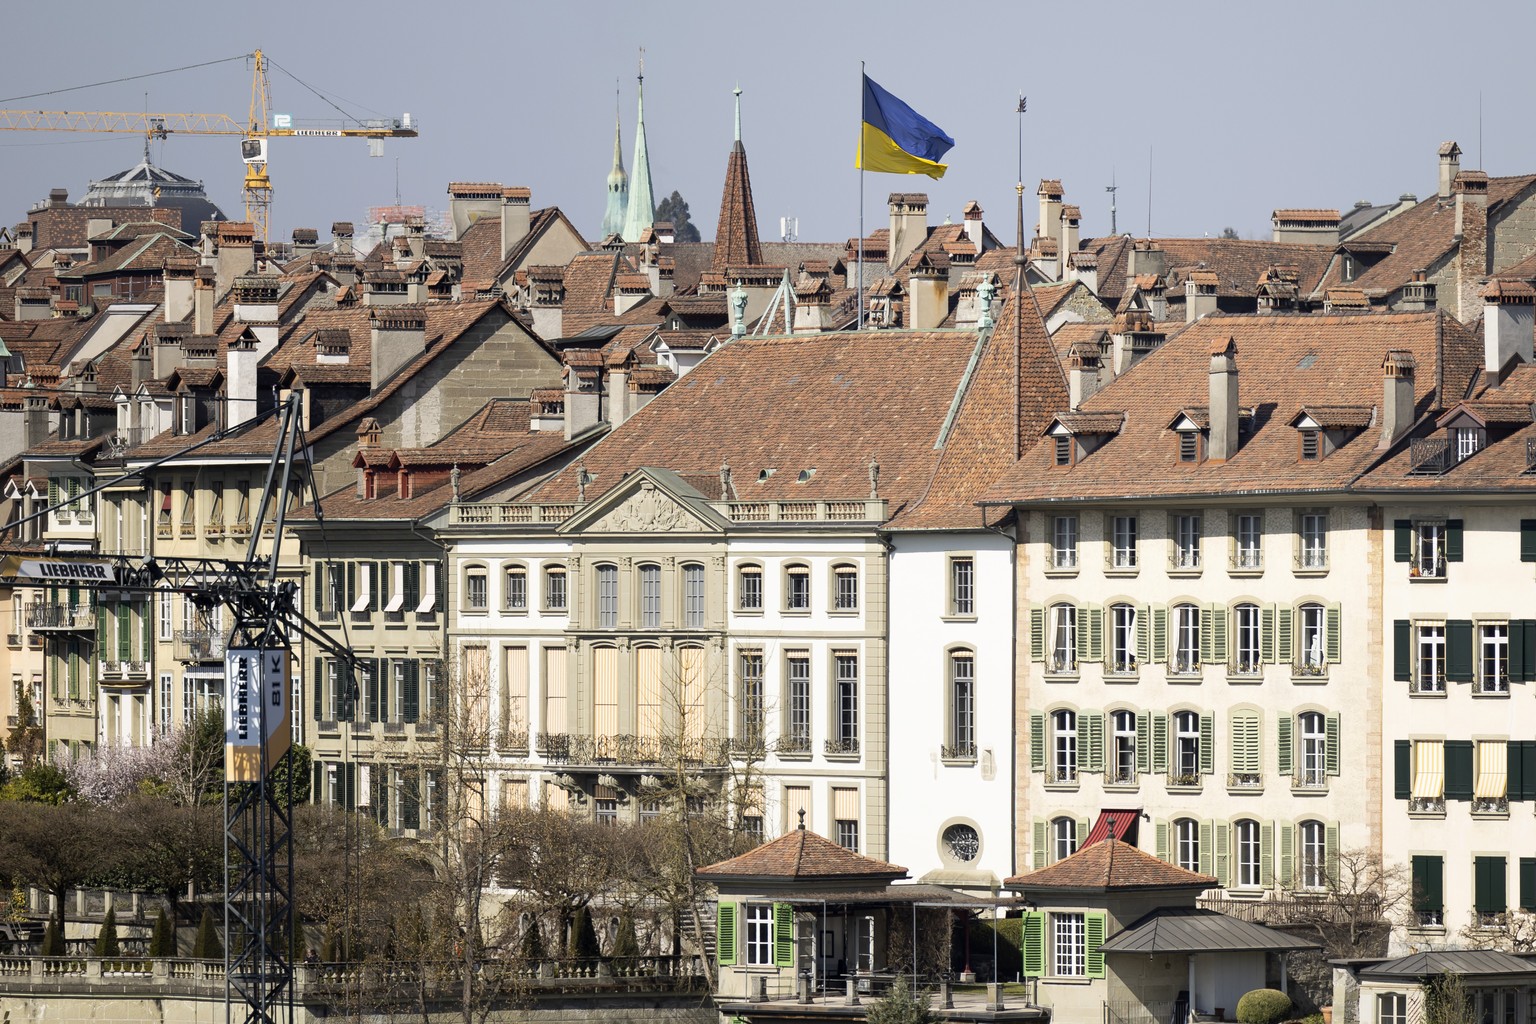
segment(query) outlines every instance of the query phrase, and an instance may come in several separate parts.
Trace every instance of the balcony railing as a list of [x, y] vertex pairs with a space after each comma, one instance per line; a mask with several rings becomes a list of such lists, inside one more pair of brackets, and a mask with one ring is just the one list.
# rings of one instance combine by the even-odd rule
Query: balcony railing
[[1197, 772], [1170, 771], [1167, 776], [1166, 784], [1169, 788], [1192, 789], [1199, 789], [1202, 784], [1202, 776]]
[[1106, 560], [1106, 567], [1111, 570], [1127, 571], [1136, 569], [1138, 565], [1135, 550], [1127, 548], [1112, 548]]
[[1234, 772], [1229, 774], [1227, 784], [1229, 789], [1249, 790], [1259, 790], [1263, 788], [1263, 781], [1261, 773], [1245, 772]]
[[845, 737], [838, 739], [827, 739], [824, 744], [824, 753], [831, 755], [857, 755], [860, 749], [858, 737]]
[[1115, 786], [1128, 787], [1137, 785], [1137, 772], [1132, 768], [1109, 768], [1104, 773], [1104, 782], [1106, 786]]
[[1436, 796], [1432, 797], [1412, 797], [1409, 801], [1409, 813], [1424, 814], [1443, 814], [1445, 810], [1445, 800], [1443, 796]]
[[1325, 771], [1313, 769], [1299, 771], [1293, 775], [1292, 782], [1293, 789], [1304, 790], [1325, 790], [1329, 787]]
[[1446, 575], [1446, 562], [1443, 556], [1422, 557], [1416, 554], [1410, 559], [1409, 568], [1410, 578], [1427, 579], [1444, 579]]
[[1054, 548], [1051, 557], [1051, 568], [1061, 570], [1078, 569], [1078, 554], [1076, 548]]
[[1075, 653], [1052, 652], [1049, 659], [1047, 669], [1054, 674], [1074, 674], [1078, 672], [1078, 667]]
[[1200, 673], [1203, 667], [1198, 654], [1193, 652], [1176, 652], [1169, 658], [1168, 669], [1171, 674], [1182, 675], [1192, 675]]
[[1509, 802], [1507, 797], [1487, 797], [1475, 798], [1472, 805], [1472, 812], [1478, 814], [1507, 814], [1509, 810]]
[[1444, 473], [1454, 464], [1449, 440], [1443, 437], [1414, 438], [1410, 442], [1410, 474], [1438, 475]]
[[1262, 569], [1262, 555], [1260, 549], [1243, 549], [1239, 548], [1229, 558], [1229, 568], [1238, 571], [1256, 571]]
[[1419, 928], [1438, 928], [1443, 927], [1443, 909], [1437, 908], [1435, 909], [1418, 909], [1414, 911], [1415, 921]]
[[782, 755], [809, 755], [811, 748], [811, 742], [808, 734], [791, 734], [779, 736], [775, 744], [775, 751]]
[[1410, 694], [1428, 694], [1443, 695], [1445, 691], [1445, 681], [1443, 675], [1429, 676], [1420, 675], [1415, 677], [1410, 683]]
[[27, 610], [27, 627], [32, 630], [91, 631], [95, 629], [96, 618], [94, 608], [90, 605], [50, 604], [36, 603], [29, 606]]
[[226, 639], [222, 632], [216, 632], [209, 630], [181, 630], [173, 634], [173, 657], [179, 662], [199, 662], [222, 661], [225, 653]]
[[1474, 692], [1479, 694], [1490, 695], [1507, 695], [1509, 691], [1509, 678], [1506, 672], [1481, 676], [1477, 681]]
[[941, 744], [941, 758], [945, 760], [975, 760], [977, 747], [973, 741], [959, 744]]
[[1321, 677], [1327, 675], [1327, 663], [1324, 661], [1308, 658], [1293, 666], [1293, 674], [1299, 677]]
[[1171, 571], [1189, 572], [1198, 571], [1201, 567], [1200, 552], [1196, 549], [1175, 547], [1169, 558], [1169, 567]]
[[1302, 571], [1321, 571], [1329, 568], [1326, 549], [1304, 549], [1294, 559], [1295, 569]]
[[622, 735], [591, 736], [562, 733], [539, 733], [536, 747], [551, 763], [575, 766], [656, 766], [683, 763], [698, 765], [724, 765], [728, 759], [725, 743], [703, 739], [684, 739]]
[[104, 681], [119, 680], [142, 680], [148, 678], [148, 663], [144, 661], [122, 660], [102, 660], [99, 667], [100, 676]]
[[1076, 766], [1055, 766], [1046, 768], [1044, 775], [1045, 784], [1074, 785], [1078, 783], [1078, 772]]

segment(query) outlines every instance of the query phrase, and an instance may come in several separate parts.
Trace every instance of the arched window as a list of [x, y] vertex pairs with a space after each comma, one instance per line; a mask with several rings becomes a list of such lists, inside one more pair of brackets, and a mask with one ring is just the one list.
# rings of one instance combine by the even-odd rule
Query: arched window
[[810, 569], [805, 565], [796, 563], [785, 566], [784, 591], [784, 607], [787, 612], [804, 612], [810, 610]]
[[599, 628], [616, 628], [618, 624], [618, 566], [611, 564], [602, 564], [595, 567], [596, 582], [597, 624]]
[[684, 625], [693, 628], [705, 626], [705, 569], [701, 563], [685, 563], [682, 568], [683, 581]]
[[654, 563], [645, 563], [638, 567], [639, 602], [640, 608], [640, 627], [644, 629], [656, 629], [661, 627], [661, 608], [662, 602], [661, 567]]
[[757, 564], [741, 564], [737, 570], [737, 611], [750, 613], [761, 612], [764, 606], [762, 566]]
[[1327, 884], [1326, 853], [1326, 829], [1322, 822], [1314, 820], [1302, 821], [1298, 827], [1298, 846], [1297, 883], [1300, 888], [1311, 889], [1324, 888]]
[[1112, 731], [1112, 762], [1108, 767], [1106, 783], [1131, 784], [1136, 781], [1137, 754], [1137, 714], [1132, 710], [1119, 710], [1111, 713]]
[[475, 565], [465, 568], [465, 577], [464, 606], [467, 610], [482, 611], [487, 608], [488, 590], [488, 580], [487, 571], [484, 565]]
[[1051, 858], [1053, 862], [1063, 860], [1077, 851], [1077, 821], [1070, 817], [1062, 816], [1051, 820]]
[[520, 564], [507, 564], [503, 570], [503, 609], [513, 612], [526, 612], [528, 605], [527, 570], [525, 566]]
[[1077, 739], [1077, 714], [1070, 710], [1062, 709], [1051, 714], [1051, 764], [1047, 776], [1047, 782], [1073, 782], [1077, 780], [1078, 762]]
[[1236, 885], [1241, 888], [1259, 888], [1262, 883], [1262, 854], [1260, 824], [1253, 819], [1242, 819], [1233, 824], [1236, 859]]
[[1050, 645], [1048, 671], [1056, 673], [1072, 673], [1077, 671], [1077, 608], [1071, 604], [1061, 603], [1050, 607]]
[[1181, 818], [1173, 821], [1173, 840], [1174, 844], [1173, 857], [1174, 863], [1188, 871], [1199, 872], [1200, 854], [1199, 822], [1195, 819]]
[[949, 758], [974, 758], [976, 754], [976, 706], [975, 653], [968, 649], [950, 651], [948, 658], [950, 701], [950, 724], [948, 740], [943, 755]]

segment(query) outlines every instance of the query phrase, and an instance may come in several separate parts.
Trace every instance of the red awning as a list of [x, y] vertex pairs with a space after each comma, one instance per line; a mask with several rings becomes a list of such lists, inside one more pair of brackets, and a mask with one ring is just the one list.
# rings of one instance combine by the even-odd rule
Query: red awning
[[1140, 816], [1139, 810], [1103, 810], [1083, 843], [1085, 847], [1104, 840], [1112, 836], [1118, 840], [1133, 845], [1137, 845], [1137, 826]]

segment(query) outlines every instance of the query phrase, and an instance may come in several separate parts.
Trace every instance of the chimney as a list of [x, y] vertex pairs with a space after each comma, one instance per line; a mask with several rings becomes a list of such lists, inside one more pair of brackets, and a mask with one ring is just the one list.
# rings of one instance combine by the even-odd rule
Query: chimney
[[529, 308], [533, 321], [534, 334], [546, 341], [552, 341], [562, 336], [563, 306], [565, 295], [563, 280], [564, 268], [552, 266], [534, 266], [527, 269], [531, 295]]
[[831, 326], [830, 291], [825, 277], [819, 277], [803, 281], [795, 288], [795, 306], [792, 329], [794, 333], [816, 333], [827, 329]]
[[376, 392], [403, 367], [425, 349], [426, 314], [424, 310], [412, 307], [381, 307], [369, 313], [371, 356], [371, 390]]
[[1333, 209], [1277, 209], [1272, 212], [1272, 242], [1279, 243], [1316, 244], [1335, 246], [1340, 242], [1340, 213]]
[[1218, 277], [1216, 273], [1207, 269], [1198, 269], [1190, 272], [1185, 282], [1185, 304], [1186, 322], [1191, 323], [1217, 310], [1217, 301]]
[[1238, 372], [1235, 361], [1237, 350], [1234, 339], [1230, 337], [1223, 341], [1218, 341], [1212, 345], [1209, 375], [1209, 434], [1206, 457], [1210, 461], [1226, 461], [1236, 454], [1238, 447], [1239, 421], [1239, 403]]
[[982, 252], [985, 233], [983, 217], [984, 212], [977, 201], [971, 200], [966, 203], [963, 209], [964, 230], [966, 238], [975, 245], [978, 253]]
[[1148, 311], [1133, 310], [1116, 317], [1110, 328], [1112, 359], [1112, 373], [1115, 378], [1128, 370], [1148, 354], [1160, 347], [1166, 336], [1155, 331], [1153, 317]]
[[50, 428], [50, 415], [47, 398], [39, 395], [27, 395], [24, 399], [24, 420], [23, 427], [25, 449], [30, 449], [47, 441]]
[[614, 293], [614, 314], [619, 317], [649, 297], [651, 280], [646, 273], [624, 273], [617, 276]]
[[1068, 357], [1070, 410], [1076, 410], [1099, 389], [1100, 383], [1101, 354], [1097, 343], [1086, 341], [1078, 341], [1071, 346]]
[[165, 323], [185, 321], [193, 314], [193, 303], [194, 277], [197, 267], [196, 257], [168, 257], [162, 264], [163, 270]]
[[1078, 251], [1069, 254], [1067, 264], [1068, 278], [1083, 283], [1088, 290], [1098, 296], [1098, 258], [1096, 253], [1084, 251]]
[[146, 339], [134, 348], [131, 358], [131, 391], [135, 393], [141, 385], [152, 378], [153, 363], [152, 356], [152, 342]]
[[227, 364], [225, 386], [225, 424], [227, 428], [233, 428], [254, 418], [257, 411], [257, 374], [258, 354], [255, 339], [247, 335], [231, 342], [227, 349]]
[[925, 241], [927, 236], [927, 213], [928, 197], [926, 193], [891, 193], [888, 198], [890, 224], [887, 257], [888, 268], [895, 270], [905, 258]]
[[1438, 199], [1447, 200], [1452, 196], [1454, 181], [1460, 170], [1459, 161], [1461, 151], [1455, 141], [1447, 141], [1440, 146], [1438, 152]]
[[28, 286], [15, 289], [14, 305], [15, 307], [14, 318], [18, 321], [44, 320], [52, 317], [52, 297], [49, 289], [42, 287]]
[[185, 364], [183, 339], [190, 335], [192, 325], [189, 320], [176, 323], [155, 325], [154, 334], [151, 371], [154, 379], [162, 380], [178, 367]]
[[448, 185], [452, 239], [458, 242], [469, 227], [481, 218], [497, 216], [502, 203], [504, 190], [500, 183], [487, 183], [453, 182]]
[[1152, 238], [1135, 240], [1127, 262], [1127, 289], [1134, 287], [1135, 277], [1147, 275], [1162, 277], [1165, 273], [1165, 254]]
[[1458, 243], [1454, 259], [1457, 278], [1457, 307], [1455, 311], [1458, 320], [1467, 323], [1480, 308], [1480, 292], [1488, 276], [1487, 201], [1488, 176], [1482, 171], [1465, 171], [1457, 174], [1451, 188], [1455, 196], [1455, 232]]
[[49, 191], [48, 207], [56, 209], [68, 206], [68, 190], [64, 188], [54, 188]]
[[629, 416], [629, 352], [622, 355], [616, 353], [614, 360], [609, 364], [606, 383], [608, 392], [606, 415], [608, 423], [614, 427], [621, 426]]
[[1483, 293], [1484, 348], [1485, 352], [1484, 377], [1487, 387], [1499, 387], [1516, 362], [1533, 363], [1533, 336], [1536, 332], [1536, 290], [1527, 282], [1493, 280]]
[[1378, 448], [1388, 447], [1411, 427], [1415, 419], [1414, 381], [1416, 362], [1411, 350], [1394, 349], [1387, 352], [1382, 363], [1384, 375], [1381, 432]]
[[15, 239], [16, 248], [23, 254], [29, 253], [34, 248], [34, 231], [31, 221], [19, 223], [16, 228]]
[[333, 222], [331, 229], [333, 240], [333, 254], [340, 256], [354, 256], [353, 246], [354, 226], [352, 222]]
[[363, 304], [371, 306], [388, 306], [406, 304], [410, 300], [409, 283], [402, 272], [392, 269], [369, 270], [363, 283]]
[[318, 232], [316, 228], [299, 227], [292, 230], [292, 252], [296, 257], [300, 257], [315, 250], [318, 245]]
[[651, 282], [651, 292], [659, 298], [665, 298], [671, 296], [675, 290], [675, 257], [667, 256], [657, 256], [646, 266], [645, 270]]
[[501, 226], [501, 255], [504, 260], [516, 245], [529, 234], [531, 222], [531, 190], [527, 187], [510, 187], [503, 190], [500, 208]]
[[256, 323], [275, 322], [278, 317], [278, 292], [279, 278], [274, 275], [248, 274], [236, 278], [232, 284], [231, 292], [234, 319], [242, 323]]
[[250, 222], [220, 222], [217, 235], [216, 286], [217, 294], [222, 295], [229, 291], [236, 277], [251, 273], [255, 266], [255, 250], [254, 227]]
[[86, 236], [88, 241], [95, 240], [110, 233], [115, 225], [110, 217], [92, 217], [87, 220], [87, 229]]
[[[1080, 227], [1080, 208], [1072, 204], [1065, 204], [1060, 208], [1058, 232], [1060, 243], [1060, 260], [1064, 272], [1070, 257], [1078, 250]], [[1062, 278], [1066, 276], [1063, 271]]]
[[1402, 297], [1397, 308], [1403, 311], [1421, 312], [1435, 309], [1437, 286], [1427, 280], [1427, 269], [1420, 268], [1413, 271], [1409, 281], [1404, 285]]
[[908, 314], [908, 328], [915, 330], [932, 330], [938, 328], [947, 317], [949, 310], [948, 266], [946, 260], [932, 258], [932, 254], [925, 254], [910, 271], [908, 284], [909, 298], [907, 306]]
[[[601, 406], [602, 398], [598, 381], [594, 375], [584, 375], [568, 362], [563, 371], [565, 382], [564, 417], [564, 436], [568, 441], [601, 421], [603, 414]], [[575, 353], [584, 350], [568, 350], [565, 354], [567, 359]]]
[[405, 223], [405, 236], [411, 257], [416, 260], [423, 259], [425, 252], [425, 222], [423, 217], [419, 215], [409, 215]]
[[1058, 253], [1061, 253], [1061, 217], [1063, 189], [1060, 179], [1042, 179], [1037, 189], [1039, 204], [1039, 218], [1036, 234], [1041, 239], [1053, 239], [1057, 244]]
[[206, 337], [214, 335], [215, 290], [216, 274], [214, 268], [200, 265], [195, 272], [193, 292], [193, 333], [198, 336]]

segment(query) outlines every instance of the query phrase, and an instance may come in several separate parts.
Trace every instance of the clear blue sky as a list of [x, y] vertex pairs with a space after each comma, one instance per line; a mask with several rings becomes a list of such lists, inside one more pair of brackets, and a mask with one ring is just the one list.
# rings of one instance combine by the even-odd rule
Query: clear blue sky
[[[422, 137], [387, 143], [385, 159], [369, 159], [364, 141], [290, 139], [273, 141], [274, 235], [365, 216], [366, 207], [394, 201], [397, 163], [402, 201], [443, 208], [449, 180], [493, 180], [532, 187], [535, 207], [555, 203], [595, 240], [611, 156], [615, 79], [620, 84], [626, 166], [633, 143], [636, 52], [646, 48], [647, 130], [658, 197], [679, 189], [706, 238], [712, 237], [731, 134], [731, 87], [742, 85], [744, 133], [763, 236], [776, 237], [781, 215], [798, 216], [802, 240], [841, 241], [857, 232], [859, 181], [851, 162], [858, 132], [858, 65], [956, 138], [946, 179], [869, 174], [865, 226], [881, 226], [888, 191], [928, 190], [931, 220], [958, 219], [965, 200], [979, 199], [994, 230], [1012, 242], [1018, 90], [1029, 95], [1024, 144], [1027, 231], [1033, 229], [1033, 187], [1041, 177], [1061, 177], [1068, 201], [1083, 207], [1085, 236], [1109, 231], [1108, 183], [1119, 182], [1119, 230], [1146, 232], [1151, 159], [1151, 229], [1158, 235], [1200, 235], [1233, 226], [1245, 237], [1265, 237], [1274, 206], [1338, 206], [1434, 190], [1436, 146], [1458, 139], [1464, 164], [1496, 175], [1536, 171], [1529, 74], [1536, 4], [1501, 0], [1472, 7], [1414, 2], [980, 3], [745, 3], [582, 0], [548, 3], [171, 3], [8, 4], [0, 99], [241, 54], [255, 48], [361, 117], [412, 112]], [[143, 145], [136, 137], [0, 133], [0, 219], [12, 224], [57, 185], [80, 197], [89, 180], [133, 164]], [[230, 113], [243, 120], [249, 104], [249, 71], [242, 62], [1, 105], [11, 109], [144, 110], [159, 110]], [[235, 139], [177, 137], [154, 147], [157, 163], [205, 182], [215, 202], [239, 217], [241, 168]], [[304, 119], [334, 112], [280, 70], [272, 73], [274, 108]]]

